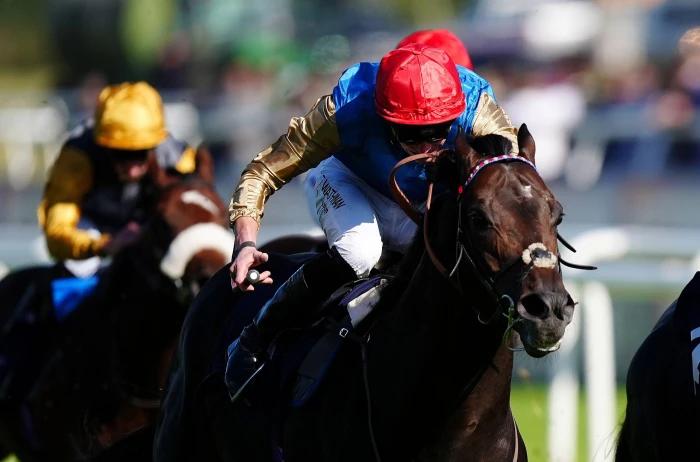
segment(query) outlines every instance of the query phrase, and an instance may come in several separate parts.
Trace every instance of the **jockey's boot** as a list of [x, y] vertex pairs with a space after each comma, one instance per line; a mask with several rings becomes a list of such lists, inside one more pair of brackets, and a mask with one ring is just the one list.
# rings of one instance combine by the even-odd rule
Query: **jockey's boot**
[[252, 323], [245, 327], [239, 337], [228, 347], [225, 379], [232, 402], [237, 399], [265, 365], [269, 355], [268, 351], [279, 334], [285, 329], [308, 326], [320, 317], [320, 304], [343, 284], [353, 281], [356, 277], [356, 273], [344, 260], [334, 247], [321, 254], [301, 267], [284, 283], [279, 287], [272, 298], [265, 304]]

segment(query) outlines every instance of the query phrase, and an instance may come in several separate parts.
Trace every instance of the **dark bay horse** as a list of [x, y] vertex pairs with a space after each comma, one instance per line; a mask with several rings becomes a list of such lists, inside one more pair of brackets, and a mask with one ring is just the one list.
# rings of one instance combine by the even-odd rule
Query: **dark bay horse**
[[[216, 273], [196, 298], [185, 321], [158, 426], [154, 452], [156, 461], [334, 461], [522, 461], [528, 458], [509, 405], [513, 355], [503, 338], [518, 334], [527, 353], [539, 358], [556, 349], [572, 316], [575, 305], [563, 285], [557, 259], [557, 229], [563, 210], [534, 168], [535, 145], [525, 125], [518, 133], [520, 152], [516, 158], [501, 155], [509, 152], [509, 142], [495, 135], [471, 141], [459, 137], [456, 152], [441, 163], [437, 176], [446, 191], [434, 199], [426, 218], [425, 236], [419, 232], [367, 321], [356, 329], [357, 339], [344, 343], [314, 396], [301, 408], [288, 407], [288, 389], [284, 386], [277, 395], [256, 396], [251, 407], [243, 400], [231, 405], [223, 379], [225, 349], [242, 327], [275, 288], [266, 286], [247, 295], [231, 292], [226, 270]], [[271, 254], [268, 267], [279, 282], [296, 267], [296, 262]]]
[[[233, 238], [228, 228], [224, 204], [214, 190], [212, 160], [206, 151], [200, 149], [197, 154], [197, 173], [187, 176], [170, 175], [152, 164], [150, 170], [152, 191], [148, 195], [148, 217], [139, 240], [116, 255], [110, 266], [103, 271], [95, 291], [61, 322], [56, 321], [43, 331], [53, 339], [40, 364], [22, 364], [26, 367], [39, 368], [35, 380], [21, 396], [6, 396], [0, 410], [0, 433], [4, 447], [15, 453], [23, 462], [84, 460], [96, 456], [100, 460], [150, 460], [151, 441], [148, 435], [159, 406], [162, 391], [181, 325], [190, 302], [206, 280], [230, 260]], [[125, 438], [135, 434], [142, 435], [137, 446], [125, 443]], [[0, 294], [14, 290], [2, 282]], [[3, 301], [3, 312], [15, 309]], [[50, 311], [51, 307], [42, 307], [31, 313]], [[112, 457], [105, 448], [117, 447]]]
[[653, 462], [700, 459], [698, 440], [700, 430], [700, 273], [696, 273], [675, 302], [665, 311], [656, 325], [637, 351], [630, 365], [627, 376], [627, 400], [626, 415], [619, 435], [616, 457], [617, 462]]

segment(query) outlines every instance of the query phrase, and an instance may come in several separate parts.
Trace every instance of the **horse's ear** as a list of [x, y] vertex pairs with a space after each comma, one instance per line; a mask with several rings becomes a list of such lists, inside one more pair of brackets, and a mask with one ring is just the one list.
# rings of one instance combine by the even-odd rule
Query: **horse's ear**
[[460, 171], [460, 177], [459, 179], [461, 185], [466, 181], [467, 177], [474, 166], [478, 163], [480, 156], [476, 150], [470, 145], [464, 132], [460, 127], [455, 140], [455, 149], [461, 164]]
[[197, 175], [204, 181], [210, 184], [214, 182], [214, 164], [213, 159], [208, 149], [201, 145], [197, 150], [195, 158], [196, 168]]
[[518, 131], [517, 137], [520, 155], [526, 158], [534, 164], [535, 164], [535, 142], [526, 125], [523, 123], [520, 127]]
[[152, 183], [158, 188], [161, 189], [167, 186], [171, 181], [166, 171], [159, 165], [157, 157], [155, 150], [151, 150], [148, 155], [148, 161], [147, 159], [148, 167], [147, 174], [151, 179]]

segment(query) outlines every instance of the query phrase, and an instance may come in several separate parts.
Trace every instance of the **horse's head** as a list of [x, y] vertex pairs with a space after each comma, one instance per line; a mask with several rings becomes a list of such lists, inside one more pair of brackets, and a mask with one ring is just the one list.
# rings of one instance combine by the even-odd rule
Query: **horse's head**
[[572, 317], [575, 304], [563, 285], [557, 246], [557, 228], [563, 217], [563, 209], [535, 169], [535, 143], [526, 126], [522, 125], [518, 133], [519, 153], [517, 157], [503, 156], [509, 152], [509, 143], [501, 137], [493, 136], [475, 139], [470, 146], [463, 137], [458, 137], [456, 151], [462, 164], [459, 185], [461, 193], [459, 216], [460, 240], [472, 273], [481, 284], [479, 291], [495, 310], [480, 310], [480, 317], [483, 321], [491, 311], [508, 316], [519, 335], [526, 351], [533, 356], [543, 356], [557, 348]]
[[155, 201], [152, 207], [159, 241], [163, 244], [160, 261], [160, 270], [179, 287], [184, 287], [195, 293], [206, 280], [229, 261], [234, 242], [233, 237], [227, 226], [226, 208], [213, 187], [213, 163], [210, 155], [205, 149], [198, 149], [196, 157], [197, 170], [194, 174], [185, 177], [169, 175], [155, 165], [150, 171], [152, 182], [156, 188]]

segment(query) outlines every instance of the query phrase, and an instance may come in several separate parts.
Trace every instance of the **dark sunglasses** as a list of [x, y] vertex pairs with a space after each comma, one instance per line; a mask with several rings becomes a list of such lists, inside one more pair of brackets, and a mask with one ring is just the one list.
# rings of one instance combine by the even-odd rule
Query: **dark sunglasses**
[[110, 149], [106, 149], [106, 153], [114, 163], [139, 162], [145, 162], [148, 157], [149, 150], [128, 150]]
[[453, 121], [449, 121], [441, 124], [427, 125], [410, 125], [392, 124], [391, 128], [393, 135], [398, 142], [407, 144], [430, 143], [441, 142], [447, 138]]

